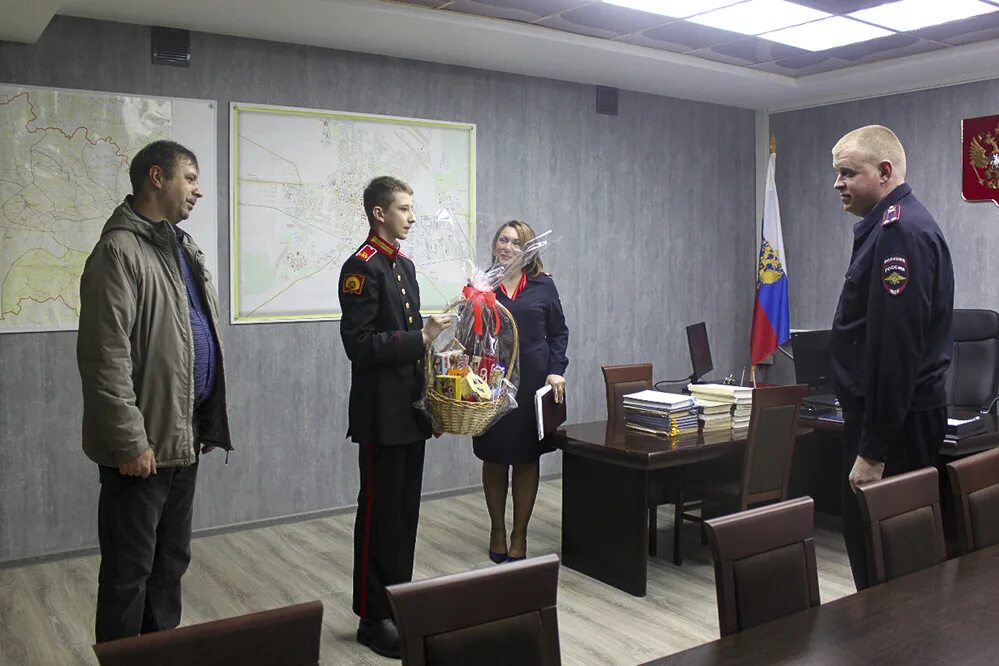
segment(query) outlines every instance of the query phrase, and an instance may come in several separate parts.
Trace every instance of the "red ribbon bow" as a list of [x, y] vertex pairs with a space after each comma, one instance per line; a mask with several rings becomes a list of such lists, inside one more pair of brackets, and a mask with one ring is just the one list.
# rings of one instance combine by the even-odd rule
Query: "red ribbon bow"
[[496, 296], [494, 292], [490, 291], [480, 291], [469, 285], [464, 287], [463, 294], [465, 300], [472, 303], [473, 311], [473, 330], [476, 335], [482, 336], [484, 330], [482, 318], [483, 307], [489, 308], [492, 312], [494, 317], [494, 334], [498, 334], [500, 327], [500, 317], [498, 309], [496, 305]]

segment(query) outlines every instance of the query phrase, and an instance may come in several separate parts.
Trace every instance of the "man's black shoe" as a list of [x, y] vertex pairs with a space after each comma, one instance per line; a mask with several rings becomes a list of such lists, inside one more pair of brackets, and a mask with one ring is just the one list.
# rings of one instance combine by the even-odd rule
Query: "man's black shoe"
[[391, 658], [400, 659], [401, 655], [400, 639], [396, 625], [391, 618], [379, 619], [361, 618], [356, 635], [358, 642], [366, 646], [379, 655]]

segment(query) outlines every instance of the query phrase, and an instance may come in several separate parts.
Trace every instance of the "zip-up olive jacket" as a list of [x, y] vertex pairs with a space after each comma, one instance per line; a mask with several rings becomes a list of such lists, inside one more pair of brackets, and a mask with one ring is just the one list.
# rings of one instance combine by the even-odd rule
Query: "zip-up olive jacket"
[[110, 216], [85, 266], [81, 282], [81, 305], [77, 352], [84, 402], [82, 441], [85, 454], [99, 465], [116, 467], [135, 458], [152, 447], [158, 468], [194, 464], [198, 443], [232, 450], [225, 401], [225, 389], [218, 297], [204, 264], [204, 255], [188, 235], [183, 244], [196, 280], [200, 279], [219, 353], [215, 385], [210, 398], [197, 409], [199, 443], [194, 441], [194, 350], [187, 293], [177, 255], [178, 240], [170, 222], [149, 223], [132, 210], [130, 196]]

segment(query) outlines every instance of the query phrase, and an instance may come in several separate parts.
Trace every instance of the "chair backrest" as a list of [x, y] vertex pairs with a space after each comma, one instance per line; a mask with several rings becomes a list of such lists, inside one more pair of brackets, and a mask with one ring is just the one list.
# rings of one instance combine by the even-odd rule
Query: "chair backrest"
[[751, 417], [743, 463], [740, 500], [742, 511], [753, 504], [787, 499], [790, 475], [797, 431], [800, 406], [807, 389], [807, 385], [792, 385], [754, 389]]
[[649, 363], [606, 366], [601, 367], [605, 382], [607, 402], [607, 422], [615, 429], [623, 428], [623, 412], [622, 408], [623, 396], [630, 393], [653, 388], [653, 365]]
[[311, 602], [158, 632], [95, 644], [93, 649], [101, 666], [174, 666], [178, 664], [189, 666], [311, 666], [319, 664], [323, 606], [319, 600]]
[[999, 543], [999, 448], [947, 463], [947, 467], [961, 538], [962, 552], [969, 552]]
[[890, 477], [858, 487], [858, 496], [864, 523], [870, 582], [875, 585], [942, 562], [946, 557], [940, 508], [937, 468], [928, 467], [922, 469]]
[[999, 313], [991, 310], [975, 309], [955, 309], [953, 315], [953, 331], [954, 341], [951, 366], [948, 371], [947, 382], [948, 404], [960, 408], [978, 410], [987, 405], [999, 392]]
[[501, 566], [449, 575], [421, 581], [390, 586], [385, 590], [402, 640], [403, 664], [412, 666], [458, 664], [515, 664], [527, 666], [552, 666], [561, 663], [557, 621], [557, 591], [559, 560], [554, 554]]
[[813, 500], [805, 497], [704, 521], [715, 564], [715, 579], [721, 636], [725, 636], [818, 605], [820, 601], [813, 531]]

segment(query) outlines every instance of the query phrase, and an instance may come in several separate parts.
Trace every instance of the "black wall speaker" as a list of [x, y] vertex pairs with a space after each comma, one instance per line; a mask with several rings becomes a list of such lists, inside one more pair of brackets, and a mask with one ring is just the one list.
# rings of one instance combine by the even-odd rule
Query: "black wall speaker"
[[191, 58], [190, 53], [190, 31], [187, 30], [153, 26], [151, 30], [151, 48], [152, 64], [168, 65], [184, 67], [189, 67]]
[[596, 86], [596, 113], [605, 115], [618, 116], [618, 111], [619, 90], [617, 88], [602, 86]]

